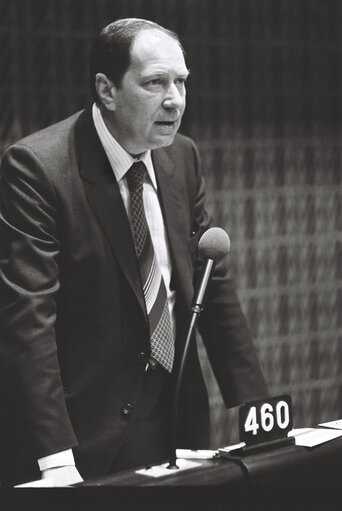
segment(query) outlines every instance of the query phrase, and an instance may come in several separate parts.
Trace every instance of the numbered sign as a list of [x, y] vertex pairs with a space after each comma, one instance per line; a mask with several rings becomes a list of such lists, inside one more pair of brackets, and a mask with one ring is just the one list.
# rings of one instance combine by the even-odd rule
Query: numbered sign
[[273, 397], [266, 400], [261, 400], [248, 403], [240, 407], [239, 416], [240, 441], [245, 442], [247, 447], [287, 438], [287, 434], [293, 427], [292, 402], [291, 397], [287, 395], [281, 395], [283, 396]]

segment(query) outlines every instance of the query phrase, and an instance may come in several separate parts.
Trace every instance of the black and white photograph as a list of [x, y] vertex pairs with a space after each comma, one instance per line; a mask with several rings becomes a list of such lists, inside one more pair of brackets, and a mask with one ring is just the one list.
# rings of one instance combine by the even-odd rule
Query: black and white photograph
[[0, 511], [112, 511], [222, 511], [339, 511], [342, 505], [342, 101], [342, 2], [338, 0], [0, 0]]

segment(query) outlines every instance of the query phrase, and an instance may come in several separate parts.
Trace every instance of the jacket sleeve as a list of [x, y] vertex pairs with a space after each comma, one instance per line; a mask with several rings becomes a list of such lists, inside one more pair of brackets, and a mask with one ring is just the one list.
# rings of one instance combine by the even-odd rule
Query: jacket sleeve
[[57, 347], [55, 339], [56, 298], [59, 289], [58, 268], [59, 251], [57, 203], [53, 187], [41, 162], [31, 149], [22, 142], [7, 150], [1, 165], [0, 184], [0, 366], [3, 382], [1, 390], [3, 403], [15, 410], [15, 418], [22, 426], [31, 442], [30, 451], [36, 459], [68, 448], [77, 444], [66, 408], [58, 361]]
[[[213, 370], [218, 382], [226, 407], [232, 407], [250, 400], [267, 397], [267, 390], [265, 380], [260, 365], [249, 327], [240, 305], [236, 292], [234, 283], [229, 271], [229, 256], [217, 264], [207, 290], [205, 299], [204, 310], [199, 319], [199, 330], [204, 342]], [[196, 197], [194, 203], [194, 223], [199, 231], [203, 232], [212, 226], [212, 221], [205, 204], [205, 186], [197, 149], [194, 146], [194, 155], [196, 171]], [[200, 276], [202, 263], [198, 258], [194, 264], [195, 272], [195, 289]]]

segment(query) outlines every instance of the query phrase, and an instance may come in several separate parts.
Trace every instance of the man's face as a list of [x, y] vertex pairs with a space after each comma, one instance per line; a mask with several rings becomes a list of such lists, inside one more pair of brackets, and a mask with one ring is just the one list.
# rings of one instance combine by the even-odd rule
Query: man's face
[[159, 31], [146, 30], [139, 33], [135, 39], [131, 51], [131, 63], [123, 78], [121, 85], [115, 89], [114, 109], [107, 118], [109, 122], [111, 132], [118, 142], [132, 155], [137, 155], [149, 149], [154, 149], [171, 144], [180, 125], [185, 106], [185, 82], [188, 72], [182, 51], [177, 41]]

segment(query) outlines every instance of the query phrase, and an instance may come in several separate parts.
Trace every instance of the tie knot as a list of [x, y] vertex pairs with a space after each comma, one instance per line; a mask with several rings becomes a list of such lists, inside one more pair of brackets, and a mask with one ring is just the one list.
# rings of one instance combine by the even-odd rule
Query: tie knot
[[127, 173], [127, 181], [129, 189], [131, 192], [139, 189], [142, 188], [143, 184], [144, 176], [145, 176], [146, 168], [145, 164], [141, 161], [138, 161], [134, 163], [133, 164]]

